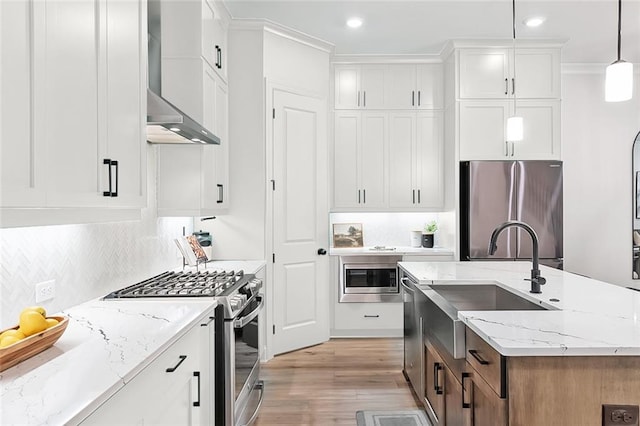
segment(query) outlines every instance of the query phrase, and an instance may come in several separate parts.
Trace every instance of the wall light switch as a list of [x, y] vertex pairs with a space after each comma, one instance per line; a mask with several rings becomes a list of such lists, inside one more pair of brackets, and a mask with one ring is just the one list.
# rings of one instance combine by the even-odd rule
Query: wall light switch
[[35, 289], [35, 302], [38, 303], [49, 300], [53, 299], [55, 296], [55, 280], [50, 280], [36, 284]]

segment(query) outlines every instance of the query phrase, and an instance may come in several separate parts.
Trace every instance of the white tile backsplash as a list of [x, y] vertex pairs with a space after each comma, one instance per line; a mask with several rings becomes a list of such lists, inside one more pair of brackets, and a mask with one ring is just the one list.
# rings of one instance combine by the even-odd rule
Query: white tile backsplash
[[451, 219], [453, 212], [430, 213], [416, 212], [403, 212], [399, 213], [393, 212], [378, 213], [370, 212], [330, 213], [330, 242], [334, 223], [361, 223], [363, 230], [363, 246], [374, 246], [378, 245], [391, 246], [403, 246], [407, 247], [411, 245], [410, 232], [414, 230], [423, 230], [425, 224], [433, 220], [438, 221], [439, 229], [435, 235], [435, 245], [454, 249], [453, 231], [455, 224]]
[[55, 298], [41, 304], [52, 313], [103, 295], [114, 290], [167, 270], [181, 265], [173, 239], [182, 234], [183, 225], [190, 234], [192, 225], [191, 218], [158, 218], [148, 213], [142, 221], [77, 225], [69, 225], [4, 229], [0, 230], [0, 306], [1, 310], [0, 329], [16, 324], [19, 313], [24, 307], [35, 304], [35, 284], [48, 280], [55, 280]]

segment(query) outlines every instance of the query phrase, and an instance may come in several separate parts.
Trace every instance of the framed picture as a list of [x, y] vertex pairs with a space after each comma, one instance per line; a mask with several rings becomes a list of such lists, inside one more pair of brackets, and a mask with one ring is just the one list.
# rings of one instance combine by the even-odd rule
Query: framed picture
[[338, 248], [350, 248], [363, 247], [363, 238], [362, 223], [335, 223], [333, 226], [333, 247]]

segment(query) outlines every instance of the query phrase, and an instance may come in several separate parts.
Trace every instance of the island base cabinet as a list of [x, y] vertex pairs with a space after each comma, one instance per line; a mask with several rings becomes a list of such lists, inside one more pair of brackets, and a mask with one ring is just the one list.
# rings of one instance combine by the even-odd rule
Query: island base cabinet
[[[500, 398], [486, 382], [475, 372], [467, 373], [463, 380], [463, 393], [464, 407], [462, 410], [462, 416], [468, 418], [468, 423], [462, 423], [475, 426], [506, 426], [508, 419], [507, 415], [508, 403], [506, 399]], [[460, 406], [462, 407], [462, 400]]]
[[561, 425], [598, 426], [602, 425], [602, 404], [625, 405], [640, 405], [640, 356], [622, 356], [600, 357], [592, 357], [510, 357], [508, 361], [509, 393], [509, 424], [515, 426]]
[[210, 405], [207, 401], [211, 398], [208, 392], [208, 360], [203, 355], [205, 342], [208, 342], [207, 328], [197, 325], [167, 349], [122, 388], [83, 421], [81, 425], [110, 425], [123, 424], [140, 425], [144, 424], [203, 425], [208, 424]]

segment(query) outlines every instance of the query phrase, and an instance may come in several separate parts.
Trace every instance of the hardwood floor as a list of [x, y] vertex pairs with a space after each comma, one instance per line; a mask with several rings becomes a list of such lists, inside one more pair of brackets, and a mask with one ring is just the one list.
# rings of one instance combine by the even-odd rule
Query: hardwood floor
[[291, 425], [356, 425], [355, 416], [357, 410], [395, 410], [420, 408], [402, 374], [403, 356], [403, 339], [333, 339], [323, 344], [278, 356], [261, 366], [261, 375], [265, 383], [264, 401], [254, 426]]

